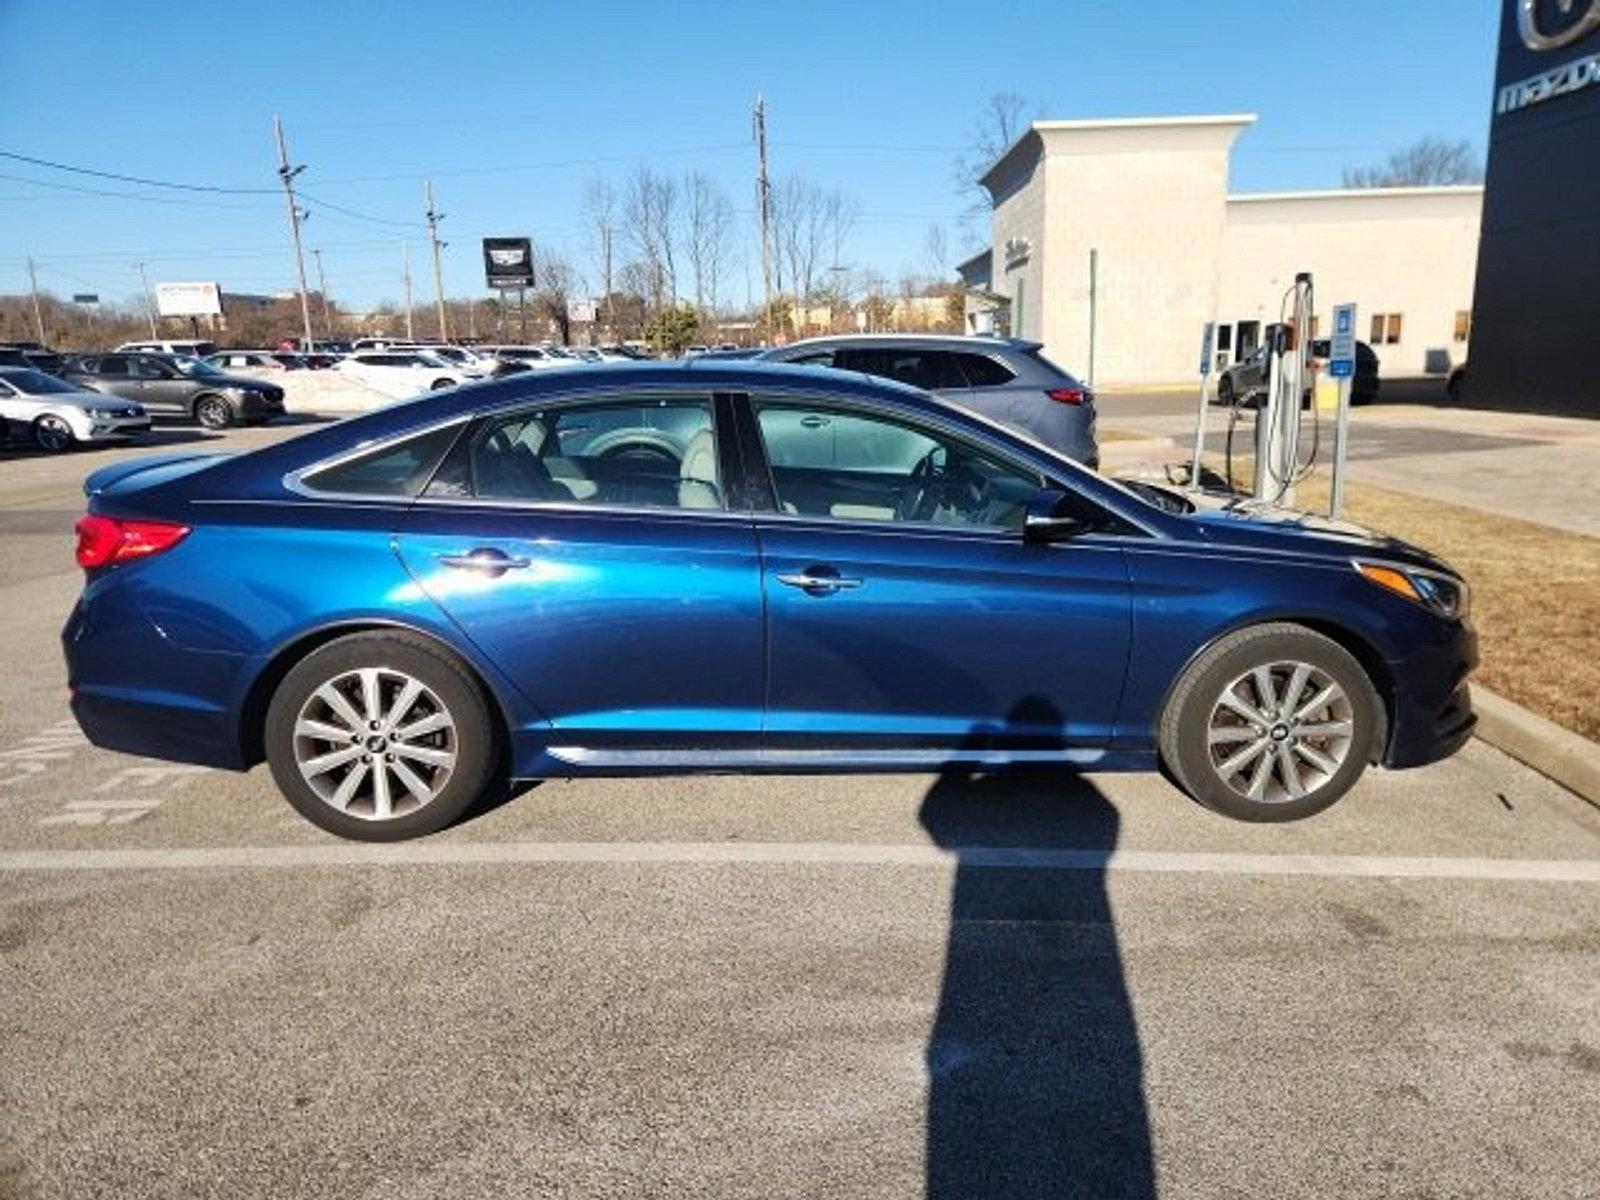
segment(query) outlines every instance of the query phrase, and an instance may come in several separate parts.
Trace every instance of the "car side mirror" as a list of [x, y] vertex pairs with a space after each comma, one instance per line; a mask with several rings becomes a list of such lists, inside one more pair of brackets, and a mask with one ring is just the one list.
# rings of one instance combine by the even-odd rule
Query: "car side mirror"
[[1026, 506], [1023, 530], [1024, 540], [1028, 542], [1045, 543], [1069, 539], [1090, 531], [1094, 525], [1082, 518], [1072, 497], [1059, 489], [1043, 488], [1031, 496]]

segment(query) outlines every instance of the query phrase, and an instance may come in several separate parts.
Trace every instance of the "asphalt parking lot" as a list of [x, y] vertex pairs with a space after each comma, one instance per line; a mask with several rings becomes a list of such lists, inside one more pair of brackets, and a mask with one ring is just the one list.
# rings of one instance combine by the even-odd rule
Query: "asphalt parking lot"
[[[1329, 814], [1293, 827], [1246, 827], [1206, 813], [1155, 776], [1010, 775], [547, 782], [427, 842], [385, 847], [338, 843], [294, 816], [261, 769], [244, 776], [143, 762], [88, 748], [69, 719], [57, 635], [80, 583], [69, 540], [85, 472], [130, 450], [0, 459], [0, 1196], [1312, 1196], [1571, 1196], [1596, 1194], [1600, 1038], [1600, 812], [1480, 743], [1433, 769], [1370, 777]], [[291, 434], [279, 428], [212, 435], [164, 430], [168, 446], [235, 448]]]

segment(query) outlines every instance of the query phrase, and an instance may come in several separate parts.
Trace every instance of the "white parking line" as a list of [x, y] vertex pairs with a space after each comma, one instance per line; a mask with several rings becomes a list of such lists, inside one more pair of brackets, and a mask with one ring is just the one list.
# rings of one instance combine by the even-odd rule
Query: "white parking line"
[[422, 842], [399, 845], [350, 843], [311, 846], [85, 850], [24, 850], [0, 852], [0, 872], [136, 871], [210, 869], [288, 869], [349, 866], [453, 866], [515, 864], [680, 865], [831, 865], [865, 867], [1018, 868], [1037, 870], [1398, 879], [1403, 878], [1531, 882], [1600, 883], [1600, 861], [1316, 855], [1290, 855], [1041, 848], [969, 848], [955, 851], [923, 844], [746, 843]]

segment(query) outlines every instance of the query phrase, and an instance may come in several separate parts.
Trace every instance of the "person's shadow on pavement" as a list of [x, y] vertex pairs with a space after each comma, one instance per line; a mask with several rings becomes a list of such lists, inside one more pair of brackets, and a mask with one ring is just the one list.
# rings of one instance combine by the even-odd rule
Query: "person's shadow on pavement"
[[[1088, 782], [1060, 770], [1009, 770], [985, 774], [952, 767], [928, 790], [919, 817], [934, 841], [957, 854], [943, 986], [926, 1057], [930, 1085], [927, 1130], [927, 1196], [942, 1200], [1037, 1197], [1152, 1197], [1155, 1187], [1139, 1042], [1106, 891], [1103, 859], [1117, 843], [1118, 814]], [[971, 744], [1016, 746], [1060, 716], [1048, 702], [1030, 697], [1011, 709], [1004, 727], [975, 731]], [[980, 847], [1091, 851], [1087, 869], [992, 864], [992, 856], [969, 854]]]

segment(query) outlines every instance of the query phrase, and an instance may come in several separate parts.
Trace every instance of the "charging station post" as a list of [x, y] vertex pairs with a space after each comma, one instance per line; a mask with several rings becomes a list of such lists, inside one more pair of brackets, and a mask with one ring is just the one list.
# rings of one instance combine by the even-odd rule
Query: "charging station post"
[[1357, 311], [1354, 303], [1335, 305], [1332, 311], [1333, 325], [1329, 357], [1329, 375], [1337, 381], [1338, 388], [1333, 461], [1330, 489], [1330, 516], [1337, 519], [1342, 515], [1350, 401], [1356, 354], [1355, 335]]
[[1268, 505], [1293, 507], [1295, 483], [1301, 472], [1298, 448], [1310, 332], [1314, 309], [1312, 274], [1301, 271], [1284, 297], [1287, 321], [1269, 327], [1268, 356], [1268, 383], [1264, 399], [1257, 412], [1257, 459], [1254, 495]]
[[1200, 386], [1193, 456], [1188, 483], [1191, 488], [1200, 488], [1202, 484], [1202, 461], [1204, 449], [1209, 398], [1209, 386], [1213, 365], [1213, 353], [1215, 333], [1215, 321], [1207, 321], [1204, 326], [1199, 368]]

